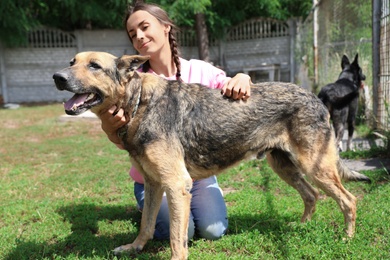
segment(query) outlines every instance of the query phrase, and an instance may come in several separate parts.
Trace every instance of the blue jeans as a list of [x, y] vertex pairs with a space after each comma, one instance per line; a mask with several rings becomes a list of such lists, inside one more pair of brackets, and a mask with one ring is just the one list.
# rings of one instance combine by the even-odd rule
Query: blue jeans
[[[200, 237], [211, 240], [215, 240], [221, 238], [225, 233], [227, 229], [228, 223], [226, 206], [223, 197], [222, 192], [219, 187], [216, 177], [213, 176], [206, 179], [198, 180], [193, 182], [193, 186], [191, 190], [192, 197], [191, 204], [188, 234], [188, 239], [192, 239], [195, 233]], [[159, 212], [157, 217], [154, 238], [157, 239], [169, 239], [169, 210], [166, 196], [164, 194]], [[135, 182], [134, 187], [134, 192], [139, 208], [142, 210], [144, 203], [144, 185], [139, 183]]]

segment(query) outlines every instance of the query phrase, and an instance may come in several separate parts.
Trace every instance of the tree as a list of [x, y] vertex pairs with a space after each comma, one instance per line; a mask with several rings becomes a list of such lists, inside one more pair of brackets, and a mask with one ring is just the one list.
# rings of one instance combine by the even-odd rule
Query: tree
[[[122, 21], [125, 11], [130, 0], [63, 0], [59, 1], [47, 0], [0, 0], [0, 41], [9, 46], [18, 46], [27, 43], [27, 32], [41, 26], [46, 26], [68, 31], [78, 29], [116, 29], [123, 28]], [[200, 39], [206, 39], [205, 33], [210, 33], [216, 38], [222, 38], [226, 28], [253, 17], [270, 17], [283, 20], [290, 17], [305, 16], [310, 12], [312, 0], [193, 0], [152, 0], [144, 1], [161, 5], [168, 13], [178, 26], [186, 26], [194, 28], [196, 19], [202, 21], [198, 24], [206, 24], [207, 28], [202, 25], [198, 27], [203, 29], [200, 35]]]
[[32, 29], [36, 27], [39, 23], [36, 19], [32, 19], [32, 15], [34, 8], [34, 4], [27, 0], [21, 0], [17, 1], [11, 0], [2, 0], [0, 3], [0, 38], [3, 43], [7, 45], [11, 45], [15, 46], [23, 44], [27, 41], [27, 32]]
[[56, 28], [67, 31], [78, 29], [109, 28], [122, 28], [122, 19], [127, 6], [127, 0], [86, 0], [82, 1], [76, 0], [64, 0], [60, 1], [44, 0], [0, 0], [0, 38], [3, 43], [8, 46], [19, 46], [27, 43], [27, 32], [41, 26], [46, 26]]
[[199, 51], [199, 56], [201, 59], [208, 60], [208, 41], [209, 43], [208, 33], [212, 34], [216, 39], [222, 38], [226, 32], [226, 28], [240, 23], [248, 19], [255, 17], [269, 17], [277, 19], [285, 20], [291, 17], [296, 17], [307, 16], [311, 10], [312, 0], [220, 0], [200, 0], [196, 1], [178, 0], [148, 1], [162, 5], [166, 11], [167, 10], [170, 16], [178, 26], [188, 26], [195, 29], [197, 34]]
[[160, 1], [160, 3], [169, 14], [178, 26], [188, 26], [195, 29], [197, 35], [198, 45], [198, 50], [199, 58], [206, 61], [209, 61], [209, 40], [205, 14], [207, 10], [211, 5], [211, 0], [200, 0], [196, 1], [180, 0], [174, 1]]
[[196, 14], [195, 15], [196, 25], [196, 29], [198, 42], [198, 46], [199, 58], [202, 60], [208, 61], [210, 60], [209, 53], [209, 41], [206, 24], [205, 15], [202, 13], [198, 13]]

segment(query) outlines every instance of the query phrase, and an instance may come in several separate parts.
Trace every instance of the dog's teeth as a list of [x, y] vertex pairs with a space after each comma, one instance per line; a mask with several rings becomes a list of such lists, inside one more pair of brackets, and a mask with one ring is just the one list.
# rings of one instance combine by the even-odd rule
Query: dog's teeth
[[88, 101], [94, 98], [95, 94], [94, 93], [90, 93], [86, 100], [87, 101]]

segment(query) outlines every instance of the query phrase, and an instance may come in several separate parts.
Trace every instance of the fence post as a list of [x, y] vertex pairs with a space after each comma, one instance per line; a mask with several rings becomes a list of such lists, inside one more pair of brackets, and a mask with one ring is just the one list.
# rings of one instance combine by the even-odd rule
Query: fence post
[[290, 82], [291, 82], [295, 83], [296, 69], [295, 51], [296, 45], [295, 46], [297, 35], [297, 20], [292, 18], [288, 20], [289, 31], [290, 45]]
[[77, 30], [74, 32], [76, 39], [77, 51], [78, 53], [84, 51], [83, 41], [84, 33], [83, 35], [82, 30]]
[[380, 26], [382, 0], [372, 0], [372, 11], [373, 9], [372, 17], [373, 21], [372, 22], [372, 44], [373, 76], [373, 113], [376, 120], [373, 120], [373, 127], [376, 128], [377, 126], [377, 121], [380, 120], [380, 117], [378, 109], [379, 99], [380, 72], [380, 44], [381, 24]]
[[4, 50], [2, 45], [0, 41], [0, 69], [1, 87], [1, 91], [3, 98], [4, 105], [8, 103], [8, 95], [7, 84], [5, 68], [4, 57]]
[[314, 83], [316, 87], [318, 84], [318, 26], [319, 28], [318, 21], [318, 8], [319, 0], [313, 0], [313, 56], [314, 76]]

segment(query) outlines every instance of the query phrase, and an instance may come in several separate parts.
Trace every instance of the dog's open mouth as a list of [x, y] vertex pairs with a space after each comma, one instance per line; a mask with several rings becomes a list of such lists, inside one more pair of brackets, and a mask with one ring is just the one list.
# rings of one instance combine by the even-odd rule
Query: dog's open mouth
[[99, 104], [102, 103], [102, 99], [99, 94], [95, 93], [86, 93], [78, 94], [76, 93], [72, 98], [67, 101], [64, 105], [65, 112], [70, 115], [78, 115]]

